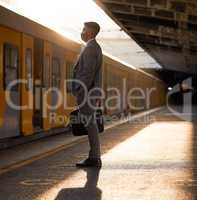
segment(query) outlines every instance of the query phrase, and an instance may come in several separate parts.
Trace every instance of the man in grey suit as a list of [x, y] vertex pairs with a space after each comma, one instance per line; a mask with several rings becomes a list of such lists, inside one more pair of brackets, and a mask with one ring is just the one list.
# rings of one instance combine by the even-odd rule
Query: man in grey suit
[[89, 155], [87, 159], [81, 162], [76, 164], [77, 167], [101, 167], [102, 163], [101, 162], [101, 156], [98, 129], [95, 117], [95, 110], [98, 105], [98, 102], [100, 102], [101, 93], [102, 85], [101, 87], [102, 82], [101, 78], [102, 74], [102, 52], [101, 48], [95, 39], [100, 30], [100, 26], [95, 22], [86, 22], [82, 31], [81, 36], [82, 40], [87, 43], [85, 47], [81, 53], [78, 60], [75, 65], [73, 71], [73, 77], [74, 81], [72, 84], [72, 92], [74, 96], [76, 96], [78, 106], [79, 106], [80, 115], [86, 119], [86, 129], [87, 129], [90, 148]]

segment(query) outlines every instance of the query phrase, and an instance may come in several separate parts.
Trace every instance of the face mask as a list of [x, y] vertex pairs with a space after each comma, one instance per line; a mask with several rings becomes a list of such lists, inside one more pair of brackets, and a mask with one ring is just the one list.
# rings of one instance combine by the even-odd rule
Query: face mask
[[91, 37], [91, 33], [86, 29], [84, 28], [82, 32], [81, 33], [81, 39], [85, 42], [87, 42], [90, 37]]
[[85, 42], [86, 42], [85, 39], [85, 34], [83, 33], [81, 33], [81, 39]]

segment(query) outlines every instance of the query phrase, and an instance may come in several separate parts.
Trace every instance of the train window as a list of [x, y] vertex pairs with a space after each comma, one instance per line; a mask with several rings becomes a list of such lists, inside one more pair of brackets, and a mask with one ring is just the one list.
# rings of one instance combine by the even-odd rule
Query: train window
[[43, 80], [43, 84], [45, 88], [49, 88], [50, 86], [50, 56], [48, 55], [45, 56], [44, 65]]
[[[13, 81], [17, 80], [18, 79], [19, 57], [19, 52], [17, 47], [6, 43], [3, 48], [4, 48], [4, 62], [3, 60], [4, 66], [4, 89], [6, 89], [9, 84]], [[12, 90], [17, 91], [18, 89], [18, 84], [17, 84], [12, 87]]]
[[26, 49], [25, 58], [26, 69], [27, 83], [26, 88], [27, 90], [31, 90], [33, 89], [32, 86], [33, 86], [32, 83], [33, 79], [32, 81], [33, 76], [32, 61], [32, 49], [28, 49], [30, 48]]
[[60, 60], [58, 58], [54, 58], [53, 56], [52, 63], [52, 87], [60, 88], [60, 83], [61, 79], [60, 76], [61, 78], [60, 69]]

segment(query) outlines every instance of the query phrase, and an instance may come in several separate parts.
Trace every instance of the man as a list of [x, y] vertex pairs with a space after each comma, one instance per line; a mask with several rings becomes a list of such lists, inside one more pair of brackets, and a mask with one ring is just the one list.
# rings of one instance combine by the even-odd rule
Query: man
[[[100, 93], [98, 94], [99, 90], [92, 92], [95, 88], [101, 88], [101, 77], [102, 55], [102, 51], [99, 45], [96, 41], [96, 37], [100, 30], [100, 26], [95, 22], [86, 22], [82, 31], [81, 36], [82, 40], [87, 43], [85, 47], [81, 53], [73, 71], [73, 79], [75, 80], [72, 85], [72, 92], [76, 97], [78, 106], [79, 106], [80, 115], [84, 117], [87, 121], [86, 128], [87, 129], [90, 148], [89, 155], [87, 159], [81, 162], [76, 164], [77, 167], [101, 167], [102, 163], [101, 162], [100, 144], [99, 140], [98, 129], [95, 117], [95, 108], [98, 102]], [[97, 99], [93, 97], [96, 95]]]

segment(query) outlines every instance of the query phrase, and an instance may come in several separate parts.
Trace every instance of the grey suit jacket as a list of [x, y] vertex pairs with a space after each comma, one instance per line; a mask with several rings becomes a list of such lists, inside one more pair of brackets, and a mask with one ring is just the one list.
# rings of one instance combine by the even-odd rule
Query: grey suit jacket
[[[102, 86], [102, 52], [101, 48], [95, 39], [94, 39], [87, 44], [80, 55], [78, 60], [75, 65], [73, 71], [73, 78], [74, 80], [78, 80], [84, 83], [88, 91], [96, 87], [97, 88], [101, 88]], [[81, 95], [83, 93], [83, 89], [79, 83], [73, 82], [72, 85], [72, 94], [75, 96]], [[95, 96], [100, 96], [101, 94], [98, 90], [95, 92], [91, 94]]]

